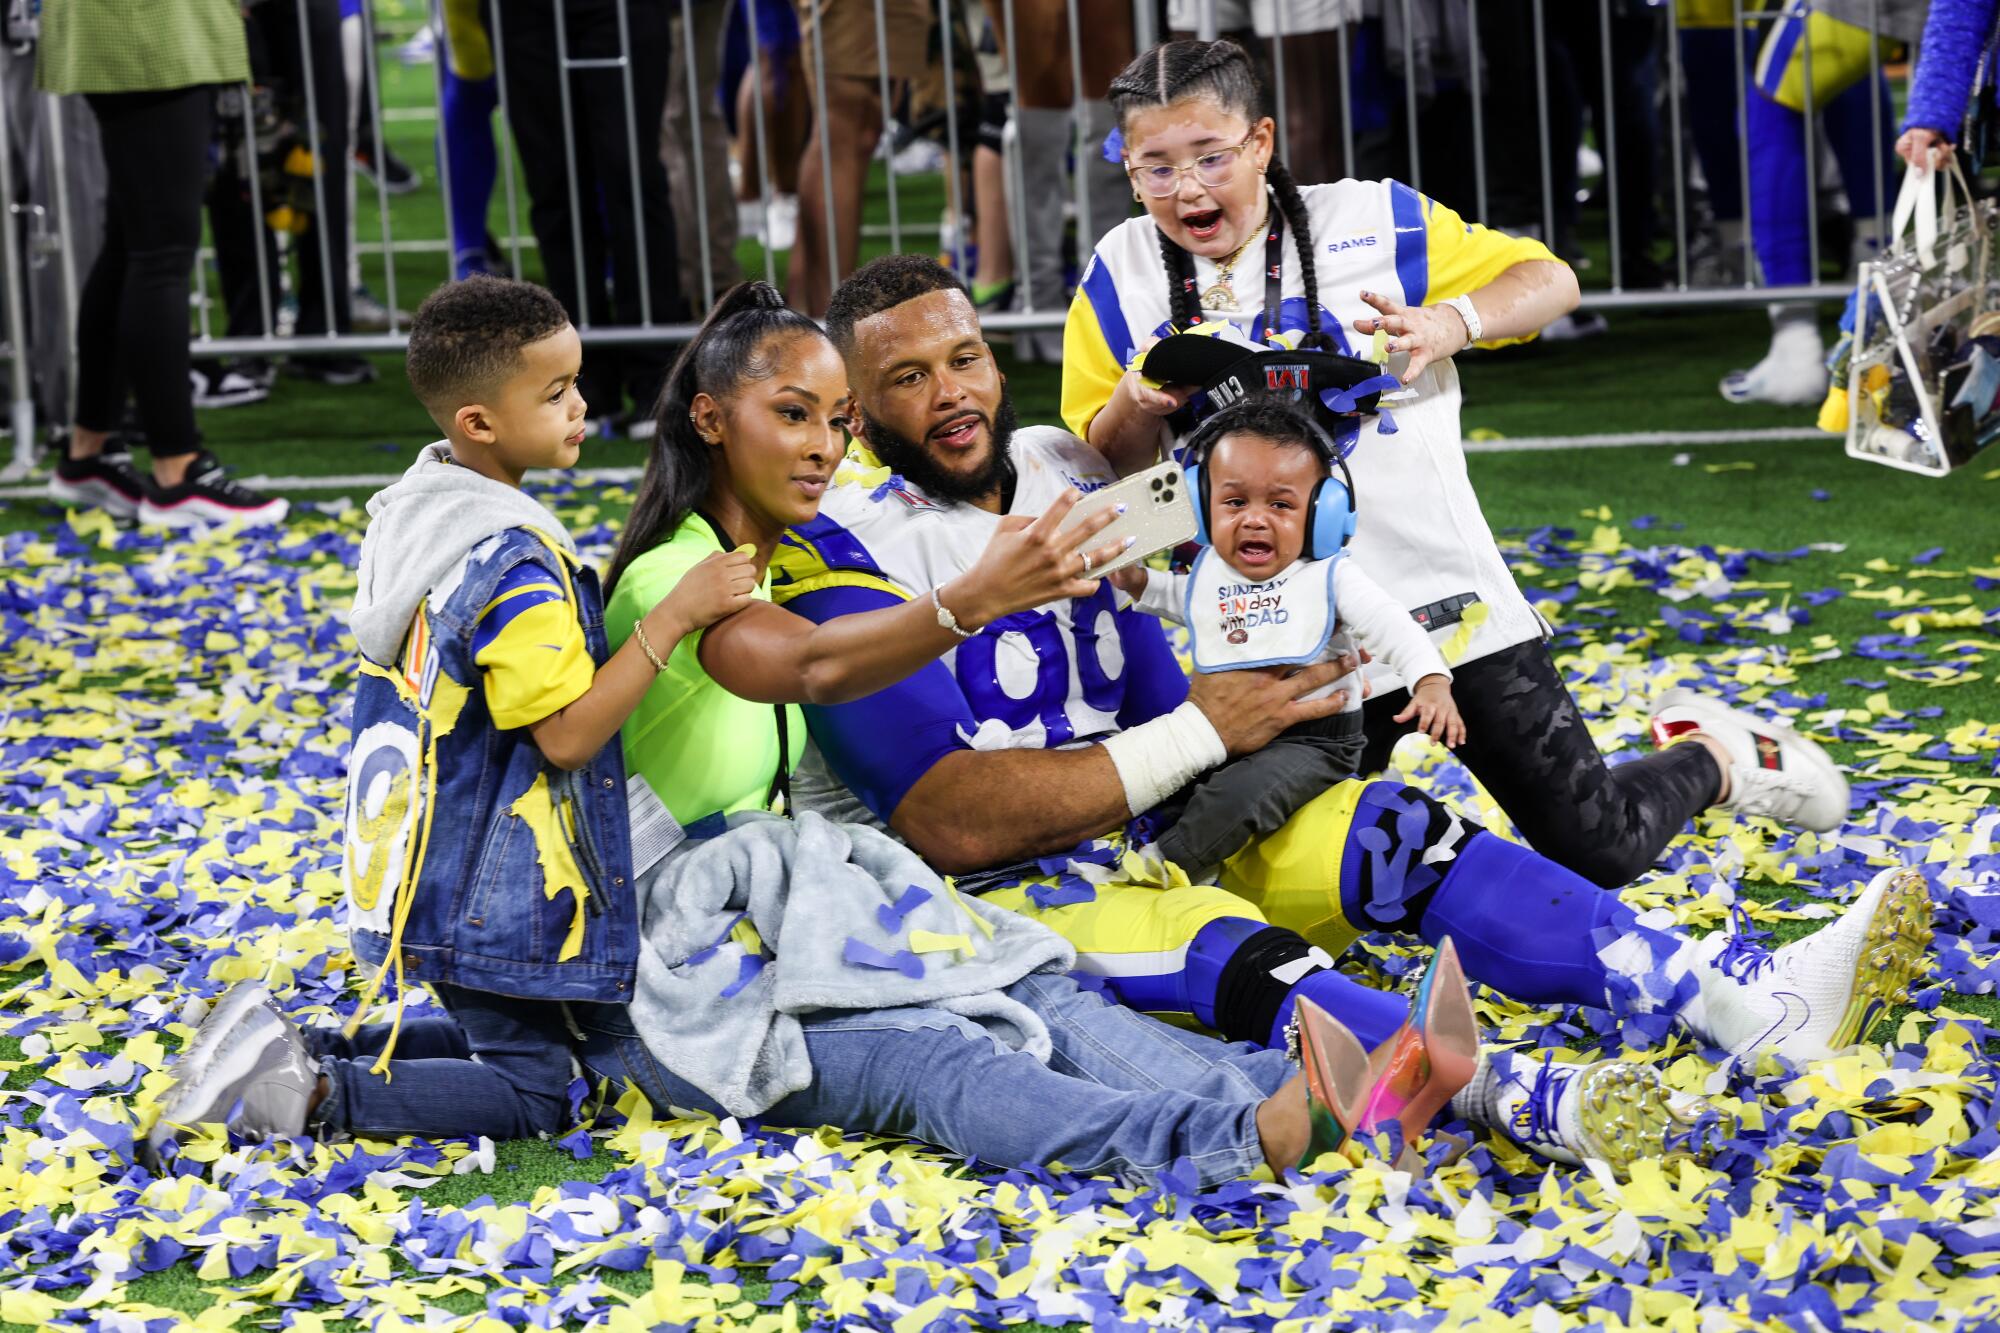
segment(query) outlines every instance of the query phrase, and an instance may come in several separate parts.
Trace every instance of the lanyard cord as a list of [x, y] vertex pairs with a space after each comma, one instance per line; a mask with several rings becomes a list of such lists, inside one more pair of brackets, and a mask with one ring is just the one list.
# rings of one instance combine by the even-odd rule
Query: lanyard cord
[[[778, 756], [767, 791], [766, 808], [771, 807], [782, 796], [786, 814], [790, 813], [789, 723], [787, 705], [777, 703], [773, 706], [778, 742]], [[693, 512], [709, 526], [724, 551], [731, 550], [734, 546], [729, 535], [719, 521], [703, 510], [697, 509]]]

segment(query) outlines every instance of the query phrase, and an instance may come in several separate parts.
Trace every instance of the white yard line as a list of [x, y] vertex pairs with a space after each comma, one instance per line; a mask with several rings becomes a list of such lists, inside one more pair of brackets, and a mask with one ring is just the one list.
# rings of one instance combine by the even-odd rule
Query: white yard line
[[[260, 489], [279, 492], [349, 490], [385, 487], [400, 478], [401, 473], [377, 473], [287, 477], [243, 476], [238, 480]], [[553, 480], [561, 474], [576, 482], [630, 483], [639, 480], [643, 470], [634, 466], [614, 468], [576, 469], [565, 474], [530, 472], [530, 480]], [[0, 489], [0, 500], [36, 499], [47, 495], [45, 485], [20, 485]]]
[[[1739, 431], [1669, 431], [1512, 438], [1467, 441], [1464, 446], [1467, 453], [1497, 453], [1591, 448], [1783, 443], [1836, 438], [1812, 428], [1792, 427]], [[313, 476], [264, 477], [247, 475], [241, 480], [259, 488], [287, 493], [294, 492], [379, 488], [398, 480], [400, 472]], [[636, 481], [643, 470], [635, 467], [575, 469], [567, 474], [575, 483], [627, 483]], [[43, 485], [0, 486], [0, 500], [35, 499], [47, 494]], [[554, 474], [533, 474], [539, 479], [551, 479]]]
[[1667, 431], [1532, 437], [1515, 437], [1465, 442], [1464, 449], [1469, 453], [1565, 450], [1585, 448], [1777, 443], [1816, 440], [1833, 440], [1839, 438], [1810, 427], [1785, 427], [1749, 430], [1693, 431]]

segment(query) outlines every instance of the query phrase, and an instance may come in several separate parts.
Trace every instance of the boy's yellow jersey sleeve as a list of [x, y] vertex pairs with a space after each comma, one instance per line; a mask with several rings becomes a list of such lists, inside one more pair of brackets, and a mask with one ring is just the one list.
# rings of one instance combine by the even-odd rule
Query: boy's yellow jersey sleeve
[[[1095, 256], [1071, 304], [1064, 329], [1062, 386], [1060, 409], [1064, 424], [1078, 437], [1087, 441], [1089, 426], [1115, 390], [1135, 347], [1113, 347], [1113, 335], [1126, 344], [1130, 341], [1116, 293], [1102, 259]], [[1103, 306], [1108, 301], [1114, 314], [1108, 330]]]
[[575, 702], [592, 687], [595, 666], [576, 613], [553, 576], [534, 564], [525, 564], [508, 573], [478, 619], [473, 636], [474, 661], [482, 670], [484, 695], [495, 725], [503, 730], [533, 725]]
[[[1422, 304], [1432, 304], [1475, 292], [1518, 263], [1533, 261], [1561, 262], [1541, 241], [1513, 235], [1464, 220], [1456, 211], [1399, 182], [1389, 182], [1397, 235], [1397, 264], [1407, 298]], [[1424, 274], [1412, 273], [1409, 258], [1416, 249], [1404, 239], [1417, 230], [1423, 235]], [[1494, 347], [1528, 341], [1534, 334], [1519, 337], [1482, 339], [1479, 346]]]

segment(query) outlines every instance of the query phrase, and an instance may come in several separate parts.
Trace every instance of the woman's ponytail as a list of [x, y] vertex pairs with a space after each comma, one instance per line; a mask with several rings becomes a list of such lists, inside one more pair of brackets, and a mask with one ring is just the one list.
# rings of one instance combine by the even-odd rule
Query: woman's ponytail
[[692, 341], [683, 348], [666, 379], [655, 411], [656, 429], [646, 468], [608, 571], [605, 586], [607, 598], [633, 560], [669, 538], [706, 497], [713, 482], [712, 445], [702, 439], [691, 417], [693, 400], [702, 393], [723, 399], [745, 380], [765, 378], [776, 370], [771, 357], [763, 350], [768, 339], [779, 333], [826, 335], [812, 319], [787, 307], [780, 292], [764, 281], [738, 283], [718, 300]]

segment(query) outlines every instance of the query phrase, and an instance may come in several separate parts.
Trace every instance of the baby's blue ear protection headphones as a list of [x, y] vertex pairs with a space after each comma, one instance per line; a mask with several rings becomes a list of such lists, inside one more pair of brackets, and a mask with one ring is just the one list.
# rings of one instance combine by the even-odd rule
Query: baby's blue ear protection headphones
[[[1337, 554], [1352, 540], [1358, 521], [1352, 477], [1336, 445], [1326, 431], [1305, 412], [1288, 413], [1303, 432], [1324, 466], [1338, 470], [1339, 476], [1325, 475], [1315, 486], [1308, 503], [1308, 525], [1304, 559], [1327, 559]], [[1195, 542], [1212, 546], [1208, 515], [1210, 495], [1205, 463], [1207, 455], [1217, 441], [1233, 431], [1254, 429], [1249, 414], [1232, 407], [1223, 410], [1202, 423], [1187, 443], [1187, 455], [1192, 461], [1184, 469], [1184, 478], [1196, 512]]]

